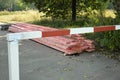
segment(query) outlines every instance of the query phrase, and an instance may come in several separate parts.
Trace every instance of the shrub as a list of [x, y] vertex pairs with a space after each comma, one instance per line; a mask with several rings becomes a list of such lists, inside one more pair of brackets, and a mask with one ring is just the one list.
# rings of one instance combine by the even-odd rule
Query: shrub
[[[98, 46], [109, 50], [111, 51], [118, 50], [120, 49], [120, 30], [116, 31], [110, 31], [106, 32], [94, 33], [89, 35], [88, 33], [87, 36], [87, 37], [91, 38], [95, 40]], [[115, 25], [119, 23], [120, 23], [119, 20], [120, 22], [120, 18], [117, 17], [114, 10], [106, 10], [102, 12], [99, 12], [99, 14], [93, 14], [92, 16], [92, 14], [87, 17], [87, 21], [86, 19], [85, 25], [90, 26], [98, 26], [105, 25], [103, 26], [108, 25]]]

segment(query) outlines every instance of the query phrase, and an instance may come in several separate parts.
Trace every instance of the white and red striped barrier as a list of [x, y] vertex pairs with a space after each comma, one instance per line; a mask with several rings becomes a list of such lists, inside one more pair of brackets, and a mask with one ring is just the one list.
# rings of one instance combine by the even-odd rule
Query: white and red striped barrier
[[74, 28], [59, 30], [55, 30], [49, 31], [39, 32], [41, 33], [40, 37], [44, 37], [57, 36], [67, 35], [76, 34], [82, 34], [87, 33], [100, 32], [106, 31], [119, 30], [120, 29], [120, 25], [115, 25], [117, 26], [105, 26], [91, 27], [86, 27], [78, 28]]
[[70, 34], [78, 34], [81, 33], [79, 34], [84, 33], [88, 33], [99, 32], [108, 31], [115, 30], [119, 30], [120, 29], [120, 25], [116, 25], [114, 26], [100, 26], [90, 27], [76, 28], [72, 28], [68, 31], [70, 31]]
[[64, 35], [78, 34], [90, 33], [97, 32], [110, 31], [115, 30], [119, 30], [120, 29], [120, 25], [115, 25], [117, 26], [103, 26], [89, 27], [75, 28], [66, 29], [60, 30], [51, 31], [43, 32], [41, 33], [41, 37], [55, 36]]
[[45, 31], [44, 32], [40, 31], [23, 32], [17, 33], [13, 33], [7, 34], [8, 46], [8, 56], [9, 60], [8, 58], [9, 62], [9, 80], [19, 80], [19, 52], [18, 41], [21, 40], [26, 39], [39, 38], [43, 37], [56, 36], [66, 35], [73, 34], [81, 34], [85, 33], [100, 32], [105, 31], [118, 30], [120, 29], [120, 25], [117, 25], [113, 26], [108, 26], [92, 27], [76, 28], [67, 29], [61, 30]]
[[119, 30], [120, 29], [120, 25], [115, 25], [117, 26], [103, 26], [93, 27], [89, 27], [75, 28], [65, 29], [61, 30], [57, 30], [51, 31], [41, 32], [41, 37], [45, 37], [56, 36], [66, 35], [77, 34], [82, 34], [87, 33], [100, 32], [106, 31]]
[[[57, 36], [68, 35], [75, 34], [79, 34], [90, 33], [99, 32], [108, 31], [119, 30], [120, 29], [120, 25], [116, 25], [114, 26], [103, 26], [89, 27], [76, 28], [72, 28], [59, 30], [55, 29], [57, 30], [43, 31], [41, 31], [40, 34], [42, 34], [38, 36], [43, 37]], [[36, 31], [38, 31], [37, 28]], [[34, 29], [34, 31], [35, 31], [35, 30]]]

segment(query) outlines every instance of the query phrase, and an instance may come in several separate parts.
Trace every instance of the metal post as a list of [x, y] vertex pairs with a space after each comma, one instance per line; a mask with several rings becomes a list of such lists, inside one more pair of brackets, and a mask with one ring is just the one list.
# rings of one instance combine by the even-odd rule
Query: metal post
[[19, 80], [19, 51], [18, 40], [14, 40], [12, 41], [8, 41], [8, 55], [9, 69], [9, 80]]

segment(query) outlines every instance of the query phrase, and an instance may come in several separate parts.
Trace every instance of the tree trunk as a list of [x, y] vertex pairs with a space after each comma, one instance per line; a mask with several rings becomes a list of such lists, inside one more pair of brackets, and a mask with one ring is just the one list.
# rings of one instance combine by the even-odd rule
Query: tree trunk
[[72, 21], [76, 21], [76, 0], [72, 0]]

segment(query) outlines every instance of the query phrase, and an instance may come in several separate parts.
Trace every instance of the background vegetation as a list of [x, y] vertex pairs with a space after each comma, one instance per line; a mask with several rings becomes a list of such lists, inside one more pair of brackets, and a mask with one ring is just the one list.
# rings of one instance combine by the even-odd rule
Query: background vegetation
[[[76, 27], [89, 26], [93, 26], [110, 25], [115, 25], [120, 24], [120, 0], [89, 0], [91, 1], [85, 0], [74, 0], [76, 2], [73, 2], [73, 0], [9, 0], [0, 0], [0, 22], [16, 22], [18, 21], [23, 22], [27, 22], [36, 24], [43, 25], [51, 27], [60, 28]], [[85, 36], [94, 40], [95, 40], [96, 45], [101, 49], [112, 51], [116, 51], [119, 52], [120, 50], [120, 30], [116, 31], [113, 31], [98, 33], [85, 34]]]
[[21, 0], [0, 0], [0, 11], [8, 10], [9, 11], [17, 11], [30, 9], [34, 9], [34, 7], [35, 9], [34, 4], [24, 4], [26, 3]]

